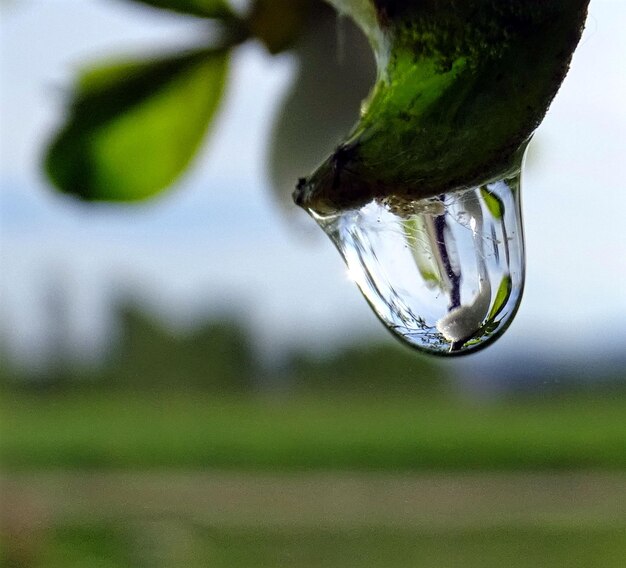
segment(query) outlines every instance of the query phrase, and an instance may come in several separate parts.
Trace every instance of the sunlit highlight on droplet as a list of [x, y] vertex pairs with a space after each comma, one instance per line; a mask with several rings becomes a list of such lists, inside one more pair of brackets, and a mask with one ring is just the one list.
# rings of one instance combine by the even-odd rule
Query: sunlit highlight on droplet
[[360, 274], [354, 270], [350, 268], [349, 267], [346, 271], [346, 278], [350, 281], [354, 283], [358, 284], [360, 276]]
[[450, 355], [471, 352], [488, 344], [501, 334], [510, 323], [520, 302], [524, 283], [524, 248], [518, 176], [476, 188], [422, 200], [412, 201], [394, 196], [371, 201], [362, 207], [323, 216], [310, 212], [339, 249], [348, 267], [347, 276], [355, 281], [378, 316], [395, 334], [416, 348], [435, 354]]

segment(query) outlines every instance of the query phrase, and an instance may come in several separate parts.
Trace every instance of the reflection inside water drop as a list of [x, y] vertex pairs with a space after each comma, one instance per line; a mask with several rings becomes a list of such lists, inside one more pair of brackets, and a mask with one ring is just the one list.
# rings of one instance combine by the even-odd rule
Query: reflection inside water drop
[[381, 320], [397, 335], [416, 348], [441, 355], [466, 353], [486, 345], [500, 335], [512, 320], [521, 298], [524, 279], [524, 249], [519, 190], [519, 176], [477, 188], [415, 201], [393, 196], [374, 200], [359, 208], [322, 216], [309, 211], [333, 241], [345, 259], [349, 273]]

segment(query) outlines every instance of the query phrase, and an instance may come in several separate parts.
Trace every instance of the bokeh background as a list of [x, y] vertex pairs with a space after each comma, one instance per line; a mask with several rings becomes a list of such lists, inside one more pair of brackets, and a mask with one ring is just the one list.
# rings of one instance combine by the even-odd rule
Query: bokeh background
[[[0, 153], [0, 459], [2, 487], [2, 561], [8, 567], [139, 566], [297, 567], [518, 566], [622, 566], [626, 557], [626, 287], [623, 156], [626, 148], [625, 5], [621, 0], [592, 0], [587, 27], [564, 84], [531, 145], [523, 182], [528, 261], [527, 287], [521, 309], [509, 332], [487, 351], [452, 362], [424, 358], [396, 344], [371, 313], [326, 237], [287, 198], [294, 180], [321, 159], [353, 121], [373, 73], [367, 50], [348, 23], [324, 19], [286, 52], [271, 56], [260, 43], [248, 42], [235, 52], [223, 107], [198, 158], [174, 190], [144, 204], [84, 204], [53, 190], [40, 165], [47, 141], [62, 122], [75, 70], [107, 56], [181, 47], [200, 32], [198, 21], [120, 0], [14, 0], [0, 3]], [[316, 90], [322, 71], [330, 77]]]

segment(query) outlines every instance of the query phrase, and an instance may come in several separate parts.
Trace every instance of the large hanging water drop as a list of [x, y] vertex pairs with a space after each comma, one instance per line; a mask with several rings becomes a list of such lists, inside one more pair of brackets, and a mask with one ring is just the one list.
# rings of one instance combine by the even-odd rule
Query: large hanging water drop
[[483, 347], [500, 335], [510, 323], [520, 302], [524, 280], [524, 247], [520, 203], [519, 175], [481, 187], [414, 201], [392, 196], [373, 200], [363, 206], [327, 215], [310, 212], [338, 248], [347, 265], [349, 275], [357, 284], [372, 308], [389, 329], [414, 347], [436, 354], [451, 355], [465, 353]]
[[341, 9], [348, 9], [367, 35], [377, 56], [378, 72], [376, 84], [362, 106], [360, 119], [344, 142], [307, 177], [300, 180], [294, 194], [295, 203], [307, 210], [335, 243], [348, 265], [347, 269], [380, 319], [392, 332], [416, 348], [440, 355], [468, 354], [490, 343], [509, 326], [520, 302], [524, 281], [524, 250], [520, 203], [520, 176], [523, 152], [564, 78], [584, 24], [588, 0], [569, 0], [565, 2], [495, 2], [488, 0], [398, 2], [394, 0], [365, 0], [359, 3], [330, 0]]

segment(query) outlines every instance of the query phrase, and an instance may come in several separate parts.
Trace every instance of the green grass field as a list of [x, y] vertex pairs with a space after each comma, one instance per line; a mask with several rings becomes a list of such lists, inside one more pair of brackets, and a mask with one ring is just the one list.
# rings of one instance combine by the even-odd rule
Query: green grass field
[[336, 473], [180, 472], [62, 472], [6, 473], [2, 478], [5, 513], [3, 542], [9, 566], [24, 568], [129, 568], [156, 567], [279, 568], [292, 566], [308, 568], [509, 567], [621, 568], [626, 554], [626, 476], [622, 473], [465, 473], [443, 474]]
[[58, 527], [48, 536], [47, 549], [40, 559], [46, 568], [127, 568], [184, 566], [188, 568], [423, 568], [533, 568], [622, 568], [626, 553], [625, 532], [616, 529], [594, 530], [520, 530], [503, 527], [496, 530], [477, 530], [423, 533], [399, 530], [379, 530], [349, 531], [335, 533], [322, 530], [300, 531], [228, 531], [201, 529], [177, 532], [177, 543], [171, 543], [172, 525], [159, 528], [171, 536], [158, 541], [159, 527], [148, 526], [132, 528], [107, 524]]
[[2, 518], [0, 565], [10, 568], [172, 568], [176, 567], [247, 568], [622, 568], [626, 555], [626, 399], [622, 396], [551, 398], [480, 404], [440, 397], [384, 396], [217, 397], [201, 392], [94, 391], [56, 393], [4, 391], [0, 394]]
[[308, 470], [312, 469], [401, 471], [440, 470], [517, 470], [626, 469], [626, 397], [609, 397], [531, 400], [506, 403], [476, 404], [441, 398], [394, 397], [362, 398], [352, 396], [280, 398], [220, 398], [204, 393], [84, 392], [60, 395], [2, 394], [0, 405], [2, 429], [0, 460], [5, 470], [50, 468], [139, 469], [158, 467], [189, 469], [226, 468], [261, 470]]

